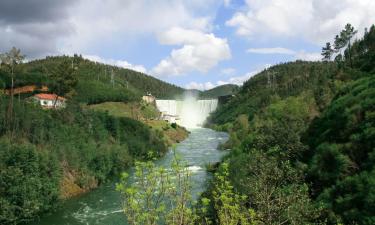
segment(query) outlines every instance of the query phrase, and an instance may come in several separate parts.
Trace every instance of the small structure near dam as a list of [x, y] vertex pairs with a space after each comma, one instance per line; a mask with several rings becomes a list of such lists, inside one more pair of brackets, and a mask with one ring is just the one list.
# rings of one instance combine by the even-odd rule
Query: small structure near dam
[[183, 100], [155, 100], [156, 106], [161, 113], [162, 113], [161, 118], [171, 123], [176, 123], [183, 126], [190, 128], [198, 127], [202, 126], [205, 121], [209, 115], [211, 113], [216, 110], [218, 104], [218, 100], [214, 99], [198, 100], [192, 97], [188, 97]]

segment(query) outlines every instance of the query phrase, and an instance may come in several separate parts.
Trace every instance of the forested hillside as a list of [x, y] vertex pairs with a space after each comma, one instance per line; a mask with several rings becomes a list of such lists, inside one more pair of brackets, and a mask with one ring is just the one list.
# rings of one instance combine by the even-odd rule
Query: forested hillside
[[[133, 105], [140, 104], [141, 97], [148, 91], [158, 97], [170, 97], [181, 94], [183, 89], [134, 71], [92, 62], [78, 56], [70, 57], [64, 56], [47, 58], [22, 64], [23, 57], [19, 49], [14, 48], [2, 58], [0, 70], [0, 88], [9, 90], [0, 94], [0, 224], [16, 224], [34, 219], [42, 213], [57, 207], [59, 200], [83, 193], [115, 177], [133, 164], [134, 160], [143, 160], [161, 156], [166, 152], [171, 141], [160, 129], [152, 129], [149, 125], [125, 116], [119, 117], [111, 115], [107, 112], [92, 110], [88, 105], [110, 101]], [[39, 92], [38, 88], [32, 92], [14, 95], [11, 90], [26, 85], [38, 87], [47, 86], [50, 92], [55, 93], [68, 99], [66, 108], [51, 110], [43, 109], [27, 97]], [[186, 130], [179, 132], [186, 135]]]
[[[228, 164], [230, 181], [235, 191], [243, 197], [243, 203], [251, 211], [258, 224], [375, 224], [375, 194], [374, 190], [375, 178], [374, 166], [375, 144], [375, 100], [375, 27], [366, 30], [363, 38], [354, 41], [353, 35], [357, 32], [349, 24], [335, 38], [333, 47], [329, 42], [322, 48], [323, 62], [292, 62], [274, 66], [249, 79], [240, 89], [236, 97], [218, 109], [211, 117], [211, 125], [217, 129], [229, 131], [231, 137], [224, 147], [233, 149], [225, 160]], [[217, 209], [213, 207], [205, 214], [214, 219], [217, 215]], [[204, 195], [214, 201], [215, 189], [210, 190]]]
[[238, 91], [239, 87], [237, 85], [231, 84], [227, 84], [225, 85], [221, 85], [217, 87], [201, 92], [200, 95], [201, 98], [216, 98], [220, 96], [225, 96], [234, 94]]
[[[74, 57], [64, 56], [49, 57], [40, 60], [36, 60], [20, 65], [17, 69], [17, 78], [15, 81], [15, 87], [23, 86], [30, 84], [45, 85], [49, 86], [53, 80], [52, 76], [57, 66], [66, 61], [74, 70], [74, 75], [79, 82], [73, 95], [78, 101], [91, 104], [109, 101], [126, 101], [138, 99], [143, 95], [150, 93], [159, 98], [172, 98], [183, 94], [184, 89], [157, 79], [151, 76], [131, 70], [104, 64], [90, 61], [79, 56], [75, 55]], [[0, 72], [0, 87], [3, 86], [10, 89], [11, 79], [9, 73]]]

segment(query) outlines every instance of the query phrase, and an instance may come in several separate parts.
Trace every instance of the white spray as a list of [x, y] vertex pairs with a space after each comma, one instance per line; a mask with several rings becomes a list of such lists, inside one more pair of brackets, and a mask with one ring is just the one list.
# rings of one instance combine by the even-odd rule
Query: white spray
[[159, 110], [168, 114], [178, 116], [180, 119], [180, 124], [185, 127], [190, 128], [194, 128], [201, 127], [204, 123], [210, 113], [216, 110], [218, 102], [217, 99], [202, 100], [198, 100], [196, 96], [191, 93], [186, 93], [182, 101], [176, 100], [156, 100], [156, 104]]

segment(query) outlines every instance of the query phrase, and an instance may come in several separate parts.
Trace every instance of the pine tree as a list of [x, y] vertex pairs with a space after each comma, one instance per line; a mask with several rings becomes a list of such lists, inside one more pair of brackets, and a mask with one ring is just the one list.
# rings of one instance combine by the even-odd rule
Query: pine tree
[[334, 53], [334, 50], [333, 50], [331, 45], [330, 42], [327, 42], [325, 47], [322, 48], [322, 52], [321, 54], [323, 57], [323, 61], [330, 61], [333, 53]]

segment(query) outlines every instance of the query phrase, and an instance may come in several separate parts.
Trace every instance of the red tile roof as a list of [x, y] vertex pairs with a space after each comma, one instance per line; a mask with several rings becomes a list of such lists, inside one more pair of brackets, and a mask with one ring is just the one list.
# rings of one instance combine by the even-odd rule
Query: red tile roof
[[55, 100], [56, 98], [57, 97], [58, 101], [59, 100], [65, 101], [66, 99], [63, 97], [58, 96], [58, 98], [57, 95], [55, 94], [47, 94], [42, 93], [34, 95], [36, 98], [47, 100]]

